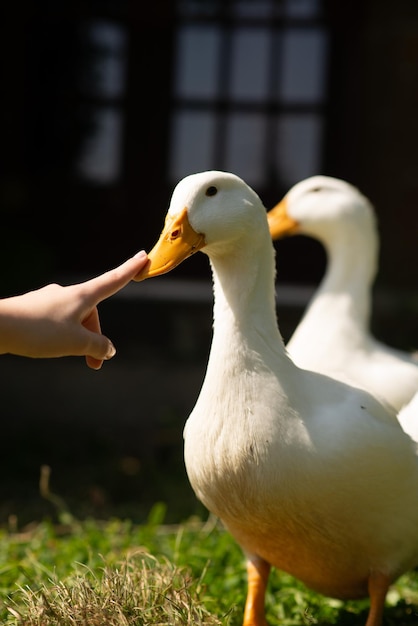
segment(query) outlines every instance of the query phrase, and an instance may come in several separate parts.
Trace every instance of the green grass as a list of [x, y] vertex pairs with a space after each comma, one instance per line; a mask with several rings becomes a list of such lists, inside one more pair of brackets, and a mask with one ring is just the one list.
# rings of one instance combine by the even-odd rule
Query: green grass
[[[165, 507], [157, 504], [151, 512], [147, 523], [139, 525], [116, 519], [104, 522], [93, 520], [77, 521], [64, 512], [60, 524], [45, 521], [19, 531], [13, 527], [0, 529], [0, 623], [33, 626], [67, 626], [208, 625], [216, 624], [239, 626], [242, 622], [242, 614], [246, 590], [246, 576], [243, 555], [234, 541], [211, 516], [205, 521], [196, 518], [177, 526], [164, 525]], [[291, 577], [273, 570], [266, 599], [269, 624], [287, 626], [339, 624], [345, 626], [365, 624], [368, 602], [343, 603], [312, 593]], [[418, 625], [418, 592], [418, 572], [413, 572], [397, 582], [389, 595], [384, 626]]]

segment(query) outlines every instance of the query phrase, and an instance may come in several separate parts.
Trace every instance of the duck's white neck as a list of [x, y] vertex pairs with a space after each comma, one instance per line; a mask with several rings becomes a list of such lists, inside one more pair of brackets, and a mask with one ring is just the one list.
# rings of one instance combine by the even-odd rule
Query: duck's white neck
[[210, 259], [212, 269], [214, 290], [214, 336], [213, 340], [220, 349], [220, 343], [225, 341], [230, 344], [233, 338], [241, 342], [256, 337], [261, 341], [269, 341], [273, 338], [274, 343], [278, 345], [283, 344], [277, 324], [275, 302], [274, 277], [275, 273], [274, 250], [269, 239], [266, 245], [261, 245], [255, 250], [244, 245], [236, 249], [235, 254], [221, 255], [213, 255]]
[[377, 271], [378, 253], [378, 239], [375, 230], [366, 222], [360, 230], [357, 225], [348, 222], [343, 229], [336, 229], [325, 238], [321, 238], [327, 253], [327, 267], [325, 275], [318, 290], [316, 299], [332, 294], [333, 299], [340, 298], [345, 301], [350, 308], [352, 316], [360, 323], [366, 326], [369, 322], [371, 303], [371, 288]]

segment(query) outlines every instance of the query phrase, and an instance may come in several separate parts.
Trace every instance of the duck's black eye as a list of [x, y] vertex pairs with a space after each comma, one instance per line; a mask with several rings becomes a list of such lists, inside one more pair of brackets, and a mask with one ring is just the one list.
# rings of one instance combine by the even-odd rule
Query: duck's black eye
[[315, 192], [320, 192], [322, 188], [318, 186], [318, 187], [311, 188], [313, 189], [310, 191]]
[[209, 186], [211, 187], [208, 187], [205, 193], [206, 193], [206, 196], [212, 196], [216, 195], [217, 191], [218, 191], [217, 187], [213, 186]]

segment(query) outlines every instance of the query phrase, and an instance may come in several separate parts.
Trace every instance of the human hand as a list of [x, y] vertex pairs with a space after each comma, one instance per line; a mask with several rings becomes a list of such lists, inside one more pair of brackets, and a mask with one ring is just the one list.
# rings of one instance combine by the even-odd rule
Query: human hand
[[102, 334], [97, 304], [114, 294], [125, 286], [146, 264], [148, 260], [146, 253], [142, 251], [116, 268], [85, 282], [67, 286], [51, 284], [37, 290], [20, 295], [0, 300], [0, 353], [8, 353], [37, 358], [44, 358], [68, 356], [85, 356], [87, 364], [91, 369], [100, 369], [104, 361], [113, 357], [116, 351], [111, 341]]

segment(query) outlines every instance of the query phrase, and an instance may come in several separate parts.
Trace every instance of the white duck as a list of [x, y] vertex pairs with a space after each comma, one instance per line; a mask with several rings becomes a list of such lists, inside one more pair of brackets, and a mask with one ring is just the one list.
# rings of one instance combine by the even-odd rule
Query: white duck
[[388, 587], [399, 575], [418, 564], [418, 446], [404, 433], [395, 417], [369, 393], [326, 376], [298, 368], [287, 354], [277, 325], [275, 302], [275, 258], [264, 206], [257, 195], [243, 180], [230, 173], [211, 171], [188, 176], [175, 187], [161, 237], [149, 255], [150, 263], [134, 280], [140, 280], [167, 272], [201, 248], [209, 257], [214, 283], [214, 332], [206, 374], [197, 402], [185, 426], [185, 462], [189, 479], [198, 498], [222, 520], [247, 555], [248, 589], [243, 625], [265, 626], [264, 597], [271, 565], [287, 571], [321, 594], [342, 598], [370, 597], [370, 609], [366, 626], [380, 626]]
[[269, 228], [273, 239], [292, 234], [301, 234], [315, 238], [321, 242], [328, 255], [326, 274], [287, 345], [288, 352], [296, 363], [301, 367], [325, 373], [360, 386], [386, 400], [398, 411], [409, 402], [418, 388], [418, 362], [412, 355], [385, 345], [374, 338], [370, 332], [371, 288], [377, 271], [379, 243], [374, 210], [369, 201], [357, 188], [342, 180], [325, 176], [313, 176], [294, 185], [279, 204], [268, 213]]

